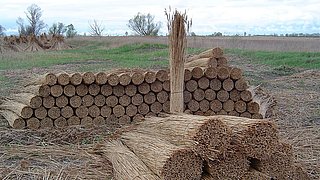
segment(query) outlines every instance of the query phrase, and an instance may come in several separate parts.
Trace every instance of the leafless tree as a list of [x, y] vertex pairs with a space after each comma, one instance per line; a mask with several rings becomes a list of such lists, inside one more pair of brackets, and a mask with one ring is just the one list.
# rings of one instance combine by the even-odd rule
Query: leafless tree
[[139, 35], [146, 36], [150, 35], [153, 36], [157, 36], [161, 27], [161, 23], [159, 22], [155, 23], [154, 20], [154, 16], [152, 16], [149, 12], [147, 15], [139, 13], [129, 20], [129, 24], [127, 26], [133, 31]]
[[97, 20], [94, 20], [93, 23], [89, 23], [90, 30], [90, 34], [93, 36], [102, 36], [102, 34], [105, 29], [102, 25], [102, 22], [98, 23]]
[[46, 25], [43, 20], [41, 20], [42, 15], [42, 11], [40, 7], [38, 5], [34, 4], [33, 4], [27, 8], [27, 12], [25, 12], [29, 25], [24, 25], [24, 21], [20, 16], [17, 21], [16, 21], [19, 27], [19, 33], [25, 35], [31, 35], [29, 34], [39, 35], [41, 32], [46, 26]]
[[67, 30], [66, 26], [62, 23], [58, 22], [59, 23], [53, 23], [53, 24], [49, 29], [49, 34], [58, 35], [63, 35]]

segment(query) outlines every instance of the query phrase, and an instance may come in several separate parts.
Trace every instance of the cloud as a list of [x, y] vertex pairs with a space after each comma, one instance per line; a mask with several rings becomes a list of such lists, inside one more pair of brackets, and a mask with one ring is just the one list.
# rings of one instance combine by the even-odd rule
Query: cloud
[[162, 32], [166, 33], [164, 10], [170, 6], [182, 11], [187, 10], [188, 14], [193, 20], [193, 25], [192, 30], [197, 34], [211, 34], [215, 32], [238, 33], [245, 31], [252, 34], [261, 34], [289, 32], [301, 32], [310, 33], [319, 31], [319, 26], [318, 7], [320, 7], [320, 1], [316, 0], [258, 0], [254, 1], [248, 0], [228, 0], [220, 1], [204, 0], [200, 1], [186, 0], [165, 0], [161, 1], [151, 0], [146, 1], [110, 0], [106, 1], [102, 0], [71, 0], [67, 1], [57, 0], [53, 1], [41, 0], [2, 0], [2, 5], [0, 8], [0, 21], [3, 26], [7, 28], [16, 29], [15, 22], [18, 16], [25, 17], [24, 13], [29, 5], [34, 3], [40, 6], [43, 11], [43, 19], [49, 26], [56, 22], [62, 22], [66, 24], [74, 24], [75, 28], [80, 32], [88, 32], [88, 22], [94, 20], [102, 21], [108, 34], [123, 34], [130, 29], [126, 26], [129, 19], [139, 12], [144, 13], [150, 13], [156, 16], [155, 21], [161, 21], [163, 25]]

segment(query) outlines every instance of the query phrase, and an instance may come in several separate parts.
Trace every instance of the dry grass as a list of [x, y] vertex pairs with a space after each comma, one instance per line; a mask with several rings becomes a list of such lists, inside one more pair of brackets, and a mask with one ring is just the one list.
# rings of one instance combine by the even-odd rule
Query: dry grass
[[75, 127], [65, 130], [43, 130], [39, 131], [23, 130], [14, 130], [5, 128], [1, 128], [0, 133], [0, 142], [1, 146], [0, 157], [0, 178], [3, 179], [111, 179], [113, 174], [111, 162], [93, 153], [95, 148], [104, 137], [110, 137], [110, 127], [106, 127], [98, 129], [82, 129], [79, 127]]
[[[318, 52], [319, 50], [320, 42], [318, 38], [291, 37], [231, 37], [207, 37], [199, 36], [191, 37], [187, 37], [188, 47], [201, 48], [210, 48], [215, 47], [228, 48], [243, 49], [254, 50], [277, 51], [283, 51], [306, 52]], [[168, 44], [168, 37], [164, 36], [150, 37], [133, 36], [121, 37], [122, 36], [114, 37], [108, 37], [77, 37], [73, 39], [68, 39], [66, 42], [74, 46], [84, 43], [89, 43], [93, 41], [108, 44], [108, 48], [118, 47], [126, 44], [137, 43], [147, 43]]]

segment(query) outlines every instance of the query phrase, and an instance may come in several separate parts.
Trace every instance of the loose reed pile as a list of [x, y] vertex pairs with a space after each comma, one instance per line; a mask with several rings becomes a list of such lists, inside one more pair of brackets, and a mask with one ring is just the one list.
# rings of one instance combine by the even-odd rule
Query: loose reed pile
[[4, 37], [4, 41], [0, 46], [2, 50], [0, 50], [0, 53], [7, 51], [19, 52], [24, 51], [28, 52], [50, 50], [56, 50], [69, 49], [70, 47], [64, 41], [64, 37], [60, 35], [46, 35], [45, 33], [38, 36], [32, 35], [26, 36], [22, 35], [18, 36], [13, 36]]
[[[109, 125], [119, 126], [133, 122], [137, 122], [146, 116], [156, 116], [163, 112], [170, 113], [170, 73], [166, 70], [151, 71], [135, 70], [127, 70], [112, 73], [102, 72], [96, 74], [89, 72], [82, 74], [78, 73], [70, 74], [63, 73], [59, 74], [48, 74], [39, 80], [26, 87], [22, 92], [6, 98], [0, 108], [0, 112], [8, 121], [11, 126], [19, 129], [27, 127], [33, 129], [52, 127], [62, 127], [74, 125], [92, 126]], [[247, 83], [242, 76], [242, 69], [229, 67], [224, 64], [216, 67], [208, 67], [204, 68], [198, 67], [190, 68], [186, 68], [184, 74], [184, 85], [183, 89], [184, 112], [190, 114], [203, 115], [207, 116], [212, 115], [227, 115], [261, 119], [268, 115], [271, 104], [268, 97], [259, 98], [261, 93], [256, 93], [256, 89], [250, 89]], [[219, 48], [215, 48], [201, 53], [207, 56], [222, 58], [223, 51]]]
[[[172, 114], [161, 117], [150, 117], [140, 123], [133, 129], [129, 132], [122, 134], [121, 139], [144, 164], [161, 179], [201, 179], [205, 180], [226, 179], [292, 179], [297, 180], [302, 178], [309, 179], [306, 173], [301, 167], [293, 162], [294, 159], [291, 146], [280, 141], [276, 127], [272, 121], [230, 116], [221, 115], [204, 117], [204, 116], [181, 114]], [[131, 163], [124, 159], [121, 163], [130, 167]]]

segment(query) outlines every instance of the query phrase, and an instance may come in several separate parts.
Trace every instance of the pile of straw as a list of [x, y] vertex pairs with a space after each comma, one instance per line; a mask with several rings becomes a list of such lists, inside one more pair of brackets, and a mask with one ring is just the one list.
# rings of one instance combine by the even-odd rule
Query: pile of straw
[[[291, 146], [280, 141], [276, 127], [274, 122], [267, 120], [251, 119], [243, 117], [226, 116], [222, 115], [206, 117], [202, 116], [182, 114], [172, 114], [159, 117], [150, 117], [125, 133], [120, 138], [129, 148], [149, 169], [162, 179], [258, 179], [298, 179], [302, 177], [308, 180], [308, 176], [301, 166], [295, 164]], [[126, 164], [125, 159], [122, 163]]]

